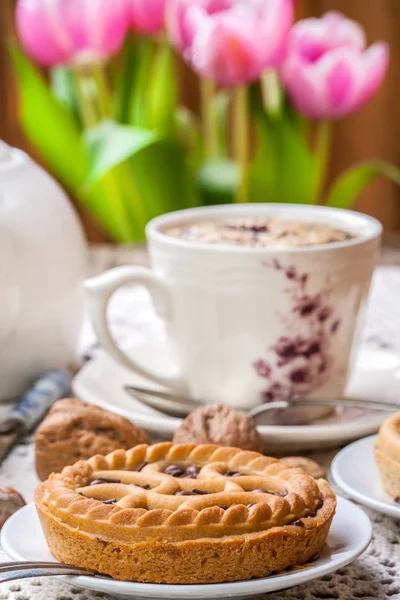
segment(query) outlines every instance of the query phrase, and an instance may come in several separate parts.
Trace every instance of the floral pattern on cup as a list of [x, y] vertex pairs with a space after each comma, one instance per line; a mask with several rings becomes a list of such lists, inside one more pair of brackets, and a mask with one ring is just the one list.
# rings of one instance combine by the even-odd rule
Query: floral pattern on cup
[[261, 394], [263, 402], [270, 402], [278, 400], [289, 400], [310, 395], [323, 386], [332, 375], [334, 364], [331, 348], [332, 341], [341, 326], [341, 322], [330, 302], [331, 289], [327, 280], [323, 289], [314, 294], [310, 292], [310, 276], [306, 273], [301, 273], [293, 266], [286, 267], [275, 259], [272, 264], [265, 263], [267, 267], [276, 269], [288, 280], [289, 286], [285, 291], [290, 301], [290, 311], [279, 316], [288, 334], [280, 337], [270, 349], [274, 357], [272, 361], [260, 358], [254, 362], [254, 368], [259, 377], [264, 379], [269, 383]]

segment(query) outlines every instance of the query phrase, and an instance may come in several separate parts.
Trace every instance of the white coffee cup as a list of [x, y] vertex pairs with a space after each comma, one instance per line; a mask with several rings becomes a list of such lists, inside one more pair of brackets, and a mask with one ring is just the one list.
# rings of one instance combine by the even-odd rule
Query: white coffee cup
[[[339, 397], [343, 395], [359, 345], [360, 327], [379, 250], [382, 229], [380, 223], [371, 217], [350, 211], [314, 206], [266, 204], [203, 207], [167, 214], [148, 223], [147, 234], [152, 269], [129, 266], [116, 268], [86, 282], [90, 314], [99, 340], [105, 350], [122, 365], [158, 384], [189, 393], [194, 398], [207, 402], [219, 402], [241, 408], [250, 408], [264, 401], [298, 397]], [[352, 239], [332, 244], [291, 247], [238, 247], [189, 242], [163, 234], [166, 227], [191, 221], [237, 218], [252, 217], [328, 224], [355, 234]], [[157, 313], [166, 321], [168, 336], [175, 355], [179, 376], [173, 377], [152, 370], [132, 360], [113, 340], [107, 321], [107, 305], [113, 293], [121, 286], [129, 283], [142, 285], [150, 291]]]

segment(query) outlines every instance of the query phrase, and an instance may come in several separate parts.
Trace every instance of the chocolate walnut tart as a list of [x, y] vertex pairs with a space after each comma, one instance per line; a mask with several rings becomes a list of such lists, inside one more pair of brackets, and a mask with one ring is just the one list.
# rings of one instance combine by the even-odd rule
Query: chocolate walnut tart
[[73, 564], [123, 580], [158, 583], [214, 583], [264, 577], [292, 566], [304, 564], [320, 552], [325, 543], [335, 510], [336, 502], [334, 493], [324, 480], [315, 480], [303, 471], [258, 453], [211, 445], [161, 443], [152, 446], [140, 445], [129, 451], [118, 450], [105, 457], [97, 456], [64, 469], [62, 473], [53, 475], [36, 489], [35, 502], [50, 550], [60, 561]]

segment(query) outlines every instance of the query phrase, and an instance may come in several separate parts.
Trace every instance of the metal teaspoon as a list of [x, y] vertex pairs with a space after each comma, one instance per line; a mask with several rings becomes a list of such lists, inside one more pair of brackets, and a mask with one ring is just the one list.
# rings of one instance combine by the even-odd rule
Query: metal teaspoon
[[[301, 425], [306, 424], [301, 408], [317, 406], [348, 407], [366, 410], [391, 412], [400, 411], [400, 404], [373, 401], [348, 398], [350, 399], [298, 399], [291, 401], [282, 400], [260, 405], [246, 412], [248, 415], [264, 425]], [[183, 418], [196, 409], [208, 403], [200, 402], [178, 393], [154, 390], [128, 385], [123, 387], [127, 393], [144, 404], [169, 416]]]

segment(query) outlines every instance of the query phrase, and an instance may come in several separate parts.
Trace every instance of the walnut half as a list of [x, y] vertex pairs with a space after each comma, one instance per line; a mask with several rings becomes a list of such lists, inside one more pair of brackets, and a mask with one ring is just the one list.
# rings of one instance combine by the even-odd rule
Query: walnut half
[[224, 405], [215, 404], [202, 407], [189, 414], [176, 431], [173, 440], [176, 443], [188, 443], [205, 444], [209, 443], [240, 448], [246, 450], [261, 452], [263, 445], [263, 441], [257, 429], [255, 421], [244, 414]]

